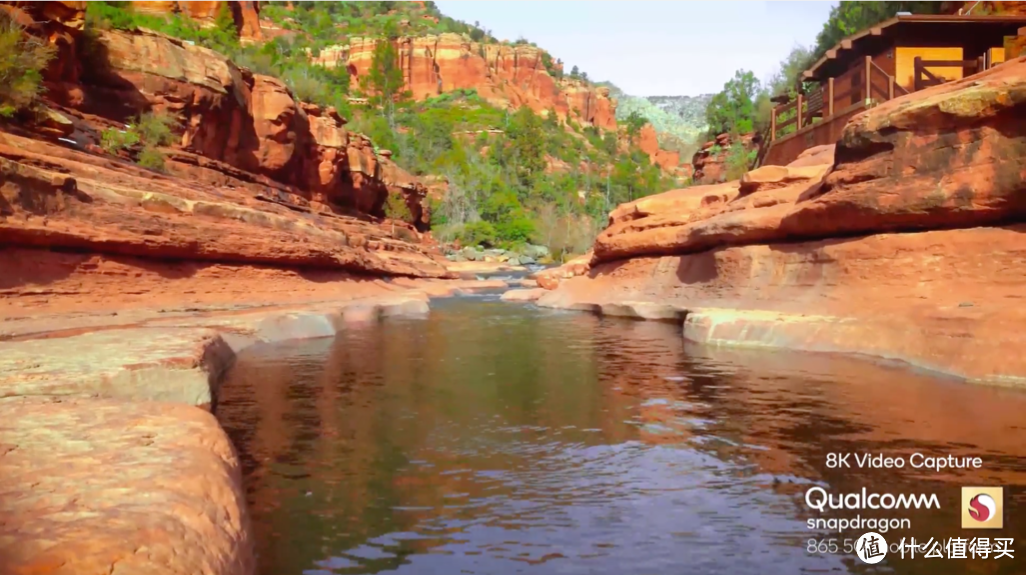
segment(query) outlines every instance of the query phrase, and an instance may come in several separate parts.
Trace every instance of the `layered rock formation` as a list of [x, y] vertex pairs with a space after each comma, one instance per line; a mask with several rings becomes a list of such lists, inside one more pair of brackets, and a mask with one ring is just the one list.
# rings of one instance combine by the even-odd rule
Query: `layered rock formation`
[[713, 140], [705, 143], [694, 155], [692, 159], [692, 170], [694, 184], [708, 184], [721, 183], [727, 179], [728, 165], [728, 159], [733, 146], [740, 145], [747, 152], [751, 151], [758, 144], [753, 134], [742, 135], [738, 142], [733, 141], [729, 134], [721, 134]]
[[1026, 309], [1020, 298], [1026, 266], [1026, 163], [1026, 59], [1022, 58], [974, 76], [887, 102], [851, 119], [835, 149], [812, 149], [788, 167], [767, 166], [746, 174], [740, 181], [673, 191], [623, 205], [611, 214], [610, 225], [597, 239], [590, 269], [557, 274], [558, 287], [540, 300], [539, 304], [590, 309], [632, 310], [633, 315], [654, 314], [643, 306], [659, 303], [666, 318], [685, 313], [684, 337], [703, 342], [857, 353], [892, 359], [985, 383], [1026, 384], [1026, 362], [1014, 351], [1026, 343], [1019, 326], [1026, 324]]
[[650, 124], [645, 124], [640, 131], [638, 137], [638, 147], [649, 156], [652, 164], [657, 165], [665, 171], [669, 172], [676, 171], [680, 164], [680, 155], [678, 152], [665, 150], [661, 149], [658, 139], [658, 135], [654, 127]]
[[[364, 136], [346, 130], [336, 111], [297, 102], [279, 80], [242, 70], [215, 52], [156, 34], [107, 31], [86, 37], [74, 28], [75, 8], [67, 6], [68, 27], [53, 19], [30, 28], [57, 43], [62, 53], [46, 75], [47, 99], [33, 126], [7, 125], [8, 133], [0, 133], [0, 242], [7, 246], [2, 290], [23, 306], [44, 286], [60, 284], [67, 294], [89, 293], [87, 286], [104, 278], [92, 270], [106, 267], [116, 275], [146, 278], [153, 269], [165, 270], [164, 278], [134, 286], [115, 281], [104, 288], [111, 293], [156, 291], [186, 293], [200, 282], [213, 292], [218, 274], [234, 266], [238, 277], [269, 277], [254, 266], [328, 274], [339, 280], [354, 274], [450, 277], [438, 255], [420, 233], [429, 224], [422, 203], [427, 189], [374, 148]], [[177, 122], [175, 145], [164, 150], [166, 174], [143, 169], [125, 161], [134, 152], [129, 149], [116, 158], [99, 150], [101, 131], [121, 130], [141, 112], [163, 113]], [[388, 194], [402, 194], [412, 215], [410, 224], [380, 221]], [[283, 271], [291, 290], [307, 292], [297, 271]], [[90, 257], [73, 261], [54, 250], [72, 250]], [[29, 9], [54, 11], [58, 5], [34, 4]], [[24, 18], [32, 22], [42, 14], [34, 12]]]
[[[608, 89], [569, 78], [555, 79], [545, 67], [541, 49], [528, 45], [486, 44], [472, 41], [458, 34], [445, 33], [440, 35], [398, 39], [397, 44], [406, 87], [418, 101], [459, 89], [474, 89], [485, 100], [500, 108], [517, 108], [526, 106], [539, 113], [555, 112], [558, 117], [606, 129], [616, 129], [615, 100], [610, 98]], [[356, 81], [366, 75], [371, 67], [374, 48], [379, 39], [369, 38], [350, 38], [349, 44], [326, 48], [312, 58], [313, 62], [327, 67], [346, 66]]]

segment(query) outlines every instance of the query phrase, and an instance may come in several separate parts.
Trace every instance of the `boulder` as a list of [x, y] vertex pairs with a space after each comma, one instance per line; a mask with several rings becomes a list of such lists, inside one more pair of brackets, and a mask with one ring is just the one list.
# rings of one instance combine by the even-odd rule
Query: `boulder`
[[540, 245], [526, 244], [520, 251], [521, 255], [536, 259], [546, 257], [550, 255], [550, 251], [548, 247]]

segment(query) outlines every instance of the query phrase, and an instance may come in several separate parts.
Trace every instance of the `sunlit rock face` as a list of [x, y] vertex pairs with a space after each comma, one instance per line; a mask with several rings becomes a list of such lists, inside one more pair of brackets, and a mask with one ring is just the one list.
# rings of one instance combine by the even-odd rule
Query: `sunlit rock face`
[[609, 227], [598, 236], [588, 269], [567, 267], [547, 273], [538, 285], [555, 290], [539, 299], [541, 305], [572, 307], [621, 302], [654, 301], [687, 309], [684, 337], [705, 342], [861, 353], [907, 361], [923, 367], [992, 383], [1026, 384], [1026, 362], [1011, 351], [1025, 342], [1018, 325], [1026, 319], [1026, 308], [1019, 300], [1026, 246], [1021, 240], [1026, 214], [1026, 60], [1019, 58], [980, 74], [886, 102], [852, 118], [836, 146], [810, 149], [788, 167], [768, 166], [747, 173], [740, 181], [675, 190], [624, 204], [611, 212]]

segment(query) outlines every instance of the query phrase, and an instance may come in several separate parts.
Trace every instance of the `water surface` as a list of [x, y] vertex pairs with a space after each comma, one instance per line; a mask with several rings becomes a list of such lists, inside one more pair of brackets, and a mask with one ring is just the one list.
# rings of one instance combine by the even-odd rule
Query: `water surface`
[[[246, 350], [224, 384], [218, 415], [235, 442], [245, 466], [248, 496], [257, 534], [262, 574], [675, 574], [897, 573], [901, 574], [1024, 573], [1026, 489], [1026, 394], [1011, 390], [977, 387], [844, 358], [779, 352], [739, 352], [684, 345], [677, 326], [545, 310], [479, 297], [434, 301], [431, 317], [349, 329], [338, 337]], [[887, 532], [887, 538], [1015, 537], [1020, 559], [904, 560], [892, 555], [876, 566], [859, 564], [853, 555], [814, 555], [805, 551], [809, 538], [857, 538], [864, 530], [836, 533], [808, 530], [804, 493], [812, 484], [839, 491], [938, 493], [941, 509], [862, 515], [910, 518], [911, 529]], [[825, 466], [828, 452], [867, 452], [906, 456], [915, 452], [980, 456], [983, 469], [939, 474], [912, 470], [835, 470]], [[960, 485], [1005, 485], [1005, 528], [999, 532], [960, 529]]]

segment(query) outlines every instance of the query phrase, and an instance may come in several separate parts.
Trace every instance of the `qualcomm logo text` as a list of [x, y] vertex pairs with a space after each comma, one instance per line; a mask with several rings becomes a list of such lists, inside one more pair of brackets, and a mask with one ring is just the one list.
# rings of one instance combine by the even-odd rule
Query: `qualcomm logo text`
[[823, 488], [818, 486], [808, 489], [805, 495], [806, 504], [811, 508], [823, 513], [828, 509], [848, 509], [852, 510], [873, 509], [907, 509], [914, 508], [939, 509], [940, 505], [936, 494], [912, 494], [870, 493], [864, 488], [858, 493], [831, 494]]

